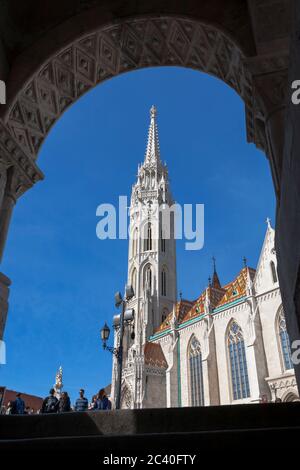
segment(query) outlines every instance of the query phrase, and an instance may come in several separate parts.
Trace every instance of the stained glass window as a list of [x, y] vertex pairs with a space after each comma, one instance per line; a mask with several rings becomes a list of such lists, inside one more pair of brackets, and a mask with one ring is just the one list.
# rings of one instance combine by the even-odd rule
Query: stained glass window
[[191, 406], [203, 406], [204, 404], [203, 376], [202, 363], [202, 357], [200, 343], [194, 335], [190, 341], [188, 353], [189, 368], [190, 386], [190, 400]]
[[233, 398], [235, 400], [246, 398], [250, 396], [250, 391], [246, 355], [243, 334], [241, 329], [239, 325], [234, 321], [233, 321], [230, 326], [227, 339], [228, 345], [230, 363], [231, 381], [232, 382]]
[[290, 342], [286, 327], [286, 323], [283, 310], [281, 310], [279, 315], [278, 318], [278, 329], [282, 354], [284, 366], [286, 370], [293, 369], [293, 365], [291, 357], [291, 351]]
[[162, 296], [166, 296], [167, 287], [166, 286], [166, 271], [164, 270], [162, 270], [161, 275], [161, 294]]

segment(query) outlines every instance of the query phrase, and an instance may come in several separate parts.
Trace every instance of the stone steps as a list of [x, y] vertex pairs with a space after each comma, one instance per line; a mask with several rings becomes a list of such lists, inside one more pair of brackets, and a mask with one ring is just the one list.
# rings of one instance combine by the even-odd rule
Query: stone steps
[[100, 456], [112, 453], [116, 455], [140, 455], [168, 453], [191, 453], [196, 451], [219, 450], [238, 444], [240, 448], [248, 448], [250, 442], [254, 449], [264, 449], [269, 445], [273, 449], [286, 443], [290, 446], [300, 443], [300, 403], [287, 403], [285, 404], [247, 405], [195, 408], [183, 408], [140, 410], [127, 410], [103, 412], [71, 413], [59, 415], [13, 416], [0, 416], [0, 452], [16, 450], [21, 451], [43, 451], [47, 450], [66, 451], [83, 451], [87, 450]]

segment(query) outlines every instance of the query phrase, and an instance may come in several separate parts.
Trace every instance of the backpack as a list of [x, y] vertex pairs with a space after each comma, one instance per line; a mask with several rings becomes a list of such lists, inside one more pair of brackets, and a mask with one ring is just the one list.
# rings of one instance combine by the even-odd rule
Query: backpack
[[45, 406], [45, 412], [47, 413], [51, 413], [56, 412], [57, 404], [58, 401], [56, 397], [54, 396], [49, 396], [47, 399]]

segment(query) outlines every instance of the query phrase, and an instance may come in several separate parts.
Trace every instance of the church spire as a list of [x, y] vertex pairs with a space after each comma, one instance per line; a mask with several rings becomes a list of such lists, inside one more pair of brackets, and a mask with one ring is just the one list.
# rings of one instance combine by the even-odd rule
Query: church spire
[[216, 288], [221, 289], [221, 285], [219, 279], [216, 269], [216, 260], [214, 256], [212, 257], [213, 265], [213, 272], [212, 283], [212, 287]]
[[150, 110], [150, 123], [148, 135], [148, 140], [145, 158], [145, 162], [155, 162], [160, 161], [160, 154], [157, 123], [156, 121], [157, 111], [156, 107], [153, 104]]

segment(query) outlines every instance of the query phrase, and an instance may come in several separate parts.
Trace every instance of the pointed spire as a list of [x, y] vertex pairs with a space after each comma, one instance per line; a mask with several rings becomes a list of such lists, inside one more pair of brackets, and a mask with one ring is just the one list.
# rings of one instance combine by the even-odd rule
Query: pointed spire
[[269, 217], [266, 219], [266, 221], [268, 229], [272, 230], [271, 221]]
[[213, 272], [212, 283], [212, 287], [221, 289], [221, 286], [216, 269], [216, 260], [214, 256], [212, 257], [213, 265]]
[[246, 286], [246, 292], [248, 296], [252, 296], [253, 294], [253, 282], [251, 278], [249, 268], [247, 268]]
[[145, 158], [145, 162], [153, 162], [160, 161], [160, 154], [157, 123], [156, 121], [157, 111], [156, 107], [153, 104], [150, 110], [150, 123], [148, 135], [148, 140]]

